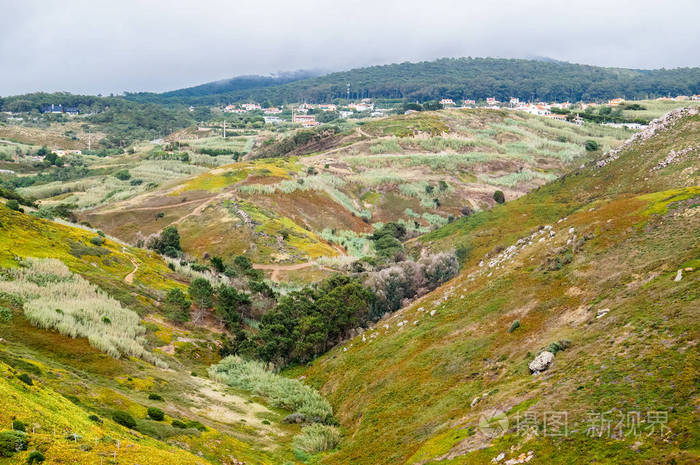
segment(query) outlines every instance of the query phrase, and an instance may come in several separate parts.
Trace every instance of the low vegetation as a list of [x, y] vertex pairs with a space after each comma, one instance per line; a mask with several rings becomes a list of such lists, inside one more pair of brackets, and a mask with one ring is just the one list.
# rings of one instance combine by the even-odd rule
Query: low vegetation
[[86, 337], [91, 345], [114, 357], [126, 355], [136, 356], [157, 364], [163, 364], [153, 354], [144, 347], [143, 337], [145, 330], [140, 324], [139, 316], [79, 276], [74, 274], [59, 260], [28, 258], [17, 263], [17, 268], [6, 268], [0, 278], [0, 291], [20, 297], [24, 302], [24, 312], [28, 320], [42, 328], [53, 329], [71, 337]]
[[243, 359], [237, 356], [229, 356], [210, 368], [209, 375], [214, 379], [235, 388], [250, 392], [263, 397], [274, 407], [280, 408], [303, 415], [304, 421], [329, 424], [333, 422], [333, 412], [329, 403], [315, 390], [297, 380], [287, 378], [268, 370], [264, 364], [260, 362]]

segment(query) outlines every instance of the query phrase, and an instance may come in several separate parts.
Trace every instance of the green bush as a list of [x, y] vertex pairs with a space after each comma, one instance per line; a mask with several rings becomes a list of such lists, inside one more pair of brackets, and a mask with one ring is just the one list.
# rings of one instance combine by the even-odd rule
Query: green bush
[[585, 150], [590, 152], [595, 151], [599, 149], [599, 145], [597, 141], [593, 140], [587, 140], [585, 143]]
[[547, 348], [548, 351], [553, 353], [554, 354], [558, 353], [559, 351], [563, 351], [570, 347], [571, 343], [570, 341], [566, 340], [560, 340], [558, 341], [552, 342]]
[[134, 418], [128, 412], [122, 411], [115, 411], [112, 415], [112, 419], [117, 423], [130, 429], [135, 428], [136, 422]]
[[187, 425], [183, 422], [179, 420], [173, 420], [171, 424], [173, 427], [182, 429], [186, 429], [187, 427]]
[[496, 202], [500, 204], [506, 203], [505, 202], [505, 198], [504, 193], [500, 190], [498, 190], [494, 192], [493, 197]]
[[161, 409], [154, 407], [149, 407], [147, 411], [148, 416], [152, 419], [156, 421], [162, 421], [164, 418], [164, 413]]
[[1, 306], [0, 307], [0, 323], [8, 323], [12, 320], [13, 314], [11, 310], [5, 307]]
[[39, 451], [34, 450], [36, 451], [31, 452], [27, 458], [27, 464], [31, 465], [37, 463], [41, 463], [45, 461], [45, 458], [43, 454]]
[[93, 245], [98, 246], [99, 246], [103, 245], [105, 241], [103, 237], [98, 235], [90, 239], [90, 241]]
[[103, 421], [99, 416], [92, 414], [90, 415], [89, 415], [88, 419], [96, 423], [103, 423]]
[[131, 178], [131, 174], [126, 170], [121, 170], [117, 172], [113, 175], [118, 179], [124, 181], [128, 180]]
[[196, 429], [199, 431], [203, 432], [207, 431], [207, 427], [202, 424], [201, 422], [197, 421], [188, 421], [186, 424], [187, 427]]
[[149, 401], [150, 400], [162, 401], [163, 400], [162, 396], [156, 393], [150, 393], [148, 397]]
[[519, 320], [515, 320], [511, 325], [508, 331], [510, 333], [514, 332], [517, 329], [521, 326]]
[[25, 373], [23, 373], [18, 376], [18, 377], [21, 381], [30, 386], [34, 385], [33, 384], [33, 381], [31, 377], [27, 374]]
[[13, 430], [17, 431], [26, 432], [26, 428], [24, 423], [22, 421], [18, 420], [13, 420], [12, 427]]
[[0, 457], [10, 457], [17, 452], [27, 450], [27, 441], [25, 433], [16, 431], [5, 431], [0, 433]]
[[5, 206], [12, 210], [16, 211], [20, 211], [21, 209], [19, 204], [17, 200], [13, 199], [9, 199], [5, 204]]

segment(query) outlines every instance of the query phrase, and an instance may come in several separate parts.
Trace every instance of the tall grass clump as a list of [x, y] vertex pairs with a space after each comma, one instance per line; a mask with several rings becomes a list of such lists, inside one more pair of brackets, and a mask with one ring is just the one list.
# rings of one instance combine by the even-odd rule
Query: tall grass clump
[[438, 136], [425, 139], [420, 139], [418, 143], [422, 149], [432, 152], [442, 152], [448, 150], [460, 151], [469, 149], [474, 147], [477, 145], [475, 141], [455, 138], [447, 138]]
[[355, 182], [364, 186], [372, 186], [384, 184], [398, 184], [405, 181], [405, 177], [397, 173], [395, 169], [387, 168], [382, 168], [378, 169], [371, 169], [361, 173], [350, 176], [349, 179], [353, 182]]
[[286, 378], [267, 369], [263, 363], [257, 361], [245, 360], [237, 356], [229, 356], [209, 368], [210, 377], [229, 386], [259, 395], [267, 399], [274, 408], [281, 408], [304, 415], [308, 421], [319, 423], [333, 423], [333, 414], [331, 405], [314, 389], [295, 379]]
[[217, 287], [223, 285], [231, 286], [233, 284], [231, 279], [226, 275], [209, 270], [208, 269], [198, 270], [193, 269], [190, 264], [180, 259], [164, 256], [165, 261], [172, 270], [181, 275], [188, 277], [192, 281], [199, 278], [202, 278], [210, 282], [212, 285]]
[[370, 240], [364, 235], [361, 236], [350, 230], [341, 230], [339, 231], [327, 228], [321, 232], [320, 236], [325, 240], [343, 246], [346, 250], [348, 254], [354, 257], [361, 257], [370, 254]]
[[510, 187], [514, 187], [522, 182], [528, 182], [537, 179], [542, 179], [548, 182], [557, 178], [556, 174], [529, 171], [528, 169], [521, 172], [511, 173], [503, 176], [497, 177], [482, 176], [481, 179], [484, 182], [489, 184]]
[[0, 276], [0, 291], [19, 296], [24, 300], [24, 314], [31, 323], [41, 328], [52, 329], [72, 338], [83, 337], [88, 339], [90, 345], [116, 358], [126, 355], [138, 357], [160, 366], [166, 366], [144, 347], [144, 338], [145, 328], [141, 326], [138, 314], [122, 306], [120, 302], [112, 298], [98, 288], [79, 276], [73, 274], [60, 260], [28, 258], [19, 263], [20, 267], [7, 269]]
[[304, 427], [301, 432], [293, 438], [293, 448], [309, 454], [313, 454], [335, 449], [340, 442], [340, 432], [336, 427], [318, 424], [314, 424], [309, 426]]
[[385, 140], [379, 141], [371, 145], [369, 149], [371, 153], [375, 154], [392, 153], [397, 153], [402, 152], [402, 148], [396, 139], [389, 139]]

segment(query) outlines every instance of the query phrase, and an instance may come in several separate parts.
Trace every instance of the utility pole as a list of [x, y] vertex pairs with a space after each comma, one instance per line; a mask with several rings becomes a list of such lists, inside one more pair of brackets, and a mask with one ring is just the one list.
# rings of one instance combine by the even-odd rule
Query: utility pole
[[225, 140], [226, 136], [226, 122], [224, 118], [223, 125], [223, 137]]
[[88, 149], [90, 152], [91, 148], [91, 135], [90, 128], [88, 128]]

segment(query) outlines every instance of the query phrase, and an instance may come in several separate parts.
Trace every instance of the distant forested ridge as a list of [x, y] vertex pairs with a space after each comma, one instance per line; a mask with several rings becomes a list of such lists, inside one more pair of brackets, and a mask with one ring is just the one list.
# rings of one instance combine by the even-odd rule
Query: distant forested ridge
[[659, 96], [700, 94], [700, 68], [641, 70], [592, 66], [553, 61], [485, 58], [448, 58], [427, 62], [394, 64], [361, 68], [288, 82], [271, 78], [238, 78], [160, 94], [129, 94], [128, 99], [153, 102], [195, 104], [219, 104], [252, 101], [264, 104], [280, 104], [305, 101], [311, 103], [331, 102], [346, 97], [349, 83], [351, 98], [370, 98], [426, 101], [442, 98], [481, 100], [491, 96], [504, 101], [514, 96], [522, 100], [547, 101], [590, 101], [621, 97], [629, 99], [655, 98]]
[[257, 75], [241, 76], [162, 93], [143, 92], [139, 93], [126, 93], [126, 99], [141, 102], [166, 103], [181, 103], [201, 105], [212, 105], [223, 102], [219, 96], [225, 96], [232, 93], [241, 92], [252, 89], [259, 89], [281, 85], [318, 76], [322, 72], [312, 71], [297, 71], [286, 73], [282, 73], [276, 76], [261, 76]]

